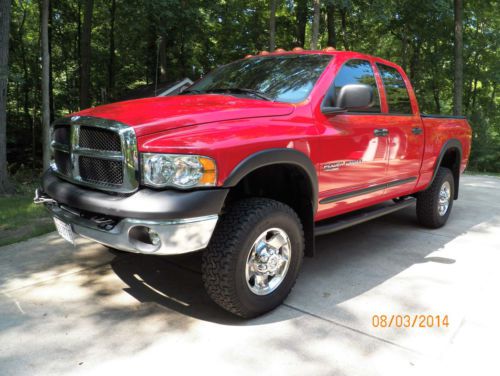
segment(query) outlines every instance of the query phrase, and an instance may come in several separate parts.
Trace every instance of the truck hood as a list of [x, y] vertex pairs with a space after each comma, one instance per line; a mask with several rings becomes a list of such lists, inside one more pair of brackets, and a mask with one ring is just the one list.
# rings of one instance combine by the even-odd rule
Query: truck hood
[[248, 118], [281, 116], [291, 114], [295, 107], [291, 104], [235, 97], [227, 95], [206, 94], [204, 95], [184, 95], [169, 97], [157, 97], [121, 102], [90, 108], [71, 115], [88, 116], [113, 120], [132, 126], [138, 137], [158, 132], [192, 125], [222, 121]]

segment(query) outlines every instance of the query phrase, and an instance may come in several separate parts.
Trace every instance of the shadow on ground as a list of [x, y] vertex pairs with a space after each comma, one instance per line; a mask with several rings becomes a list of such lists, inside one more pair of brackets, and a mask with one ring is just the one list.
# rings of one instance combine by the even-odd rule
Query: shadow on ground
[[[299, 302], [302, 309], [308, 311], [306, 302], [316, 299], [327, 298], [332, 310], [339, 304], [370, 290], [413, 265], [423, 263], [438, 263], [446, 266], [455, 263], [455, 259], [428, 255], [441, 249], [448, 243], [480, 224], [492, 221], [495, 217], [495, 211], [486, 211], [482, 208], [463, 207], [457, 200], [447, 227], [437, 230], [429, 230], [421, 228], [416, 221], [415, 208], [410, 207], [394, 214], [329, 235], [317, 237], [317, 251], [315, 257], [305, 259], [303, 271], [295, 289], [288, 301]], [[271, 313], [256, 321], [242, 321], [225, 312], [212, 302], [204, 290], [201, 278], [201, 253], [166, 258], [150, 256], [121, 254], [112, 265], [113, 270], [119, 278], [128, 285], [126, 292], [141, 302], [154, 302], [164, 307], [198, 319], [229, 325], [258, 325], [272, 322], [276, 319]], [[326, 291], [318, 291], [326, 279], [328, 285]], [[483, 230], [475, 227], [474, 232]], [[303, 313], [296, 311], [297, 317]]]

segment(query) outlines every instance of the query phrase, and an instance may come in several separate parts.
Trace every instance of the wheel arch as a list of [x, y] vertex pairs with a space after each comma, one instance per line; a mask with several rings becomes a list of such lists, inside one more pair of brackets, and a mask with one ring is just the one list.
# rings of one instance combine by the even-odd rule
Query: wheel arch
[[443, 145], [436, 161], [432, 178], [429, 183], [428, 187], [434, 182], [435, 178], [440, 167], [444, 167], [448, 168], [452, 171], [454, 178], [454, 197], [455, 201], [458, 197], [459, 190], [460, 170], [461, 163], [463, 152], [462, 146], [461, 142], [457, 139], [450, 139]]
[[225, 202], [251, 196], [271, 198], [282, 202], [293, 208], [299, 216], [303, 225], [306, 245], [305, 254], [311, 257], [314, 253], [314, 215], [317, 209], [318, 195], [318, 180], [316, 170], [311, 160], [303, 153], [294, 149], [270, 149], [258, 152], [249, 156], [239, 163], [224, 182], [223, 186], [231, 189]]

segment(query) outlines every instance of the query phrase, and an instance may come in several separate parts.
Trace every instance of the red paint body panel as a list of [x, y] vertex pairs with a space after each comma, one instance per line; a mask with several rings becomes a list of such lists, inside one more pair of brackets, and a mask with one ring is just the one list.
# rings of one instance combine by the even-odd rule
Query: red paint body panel
[[[297, 104], [280, 103], [213, 94], [150, 98], [107, 105], [82, 111], [77, 114], [115, 120], [132, 126], [137, 134], [139, 152], [178, 153], [198, 154], [215, 158], [218, 168], [218, 186], [222, 185], [237, 165], [248, 156], [263, 150], [275, 148], [289, 148], [297, 150], [308, 156], [316, 168], [318, 177], [318, 202], [325, 198], [403, 179], [414, 178], [411, 182], [391, 188], [354, 197], [328, 204], [319, 204], [314, 220], [320, 220], [425, 189], [431, 180], [442, 146], [450, 139], [455, 138], [461, 143], [463, 152], [461, 170], [465, 168], [470, 151], [471, 130], [465, 119], [441, 118], [421, 118], [414, 92], [406, 74], [397, 65], [378, 58], [353, 52], [335, 52], [305, 51], [300, 53], [321, 53], [335, 56], [317, 81], [307, 100]], [[336, 74], [345, 62], [354, 58], [368, 60], [372, 65], [379, 89], [382, 113], [378, 114], [341, 113], [327, 116], [321, 112], [321, 103]], [[395, 67], [401, 74], [408, 88], [414, 115], [392, 115], [387, 113], [386, 95], [376, 66], [377, 62]], [[374, 128], [385, 128], [389, 130], [389, 137], [375, 137]], [[335, 170], [327, 171], [326, 166], [352, 161]], [[412, 128], [424, 128], [420, 136], [412, 133]]]
[[161, 97], [157, 97], [121, 102], [105, 105], [81, 111], [77, 115], [98, 117], [117, 121], [133, 126], [137, 136], [154, 133], [191, 125], [218, 122], [227, 120], [259, 117], [280, 116], [292, 113], [295, 107], [291, 104], [267, 102], [260, 100], [244, 99], [222, 95], [208, 94], [204, 95]]
[[466, 121], [461, 119], [447, 118], [430, 118], [422, 117], [425, 135], [425, 146], [420, 176], [416, 189], [419, 190], [426, 187], [432, 177], [435, 167], [437, 158], [445, 143], [451, 138], [459, 140], [462, 146], [462, 158], [460, 168], [460, 172], [465, 171], [470, 153], [471, 139], [472, 137], [470, 128]]

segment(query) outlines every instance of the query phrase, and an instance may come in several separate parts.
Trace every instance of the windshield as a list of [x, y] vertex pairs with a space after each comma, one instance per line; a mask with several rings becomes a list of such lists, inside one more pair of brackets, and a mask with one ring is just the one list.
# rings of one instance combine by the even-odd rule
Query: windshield
[[187, 89], [184, 93], [226, 93], [234, 95], [242, 95], [251, 96], [257, 99], [272, 100], [281, 102], [296, 103], [306, 99], [321, 74], [331, 60], [333, 56], [316, 54], [312, 55], [285, 55], [256, 57], [237, 61], [220, 67], [211, 72]]

